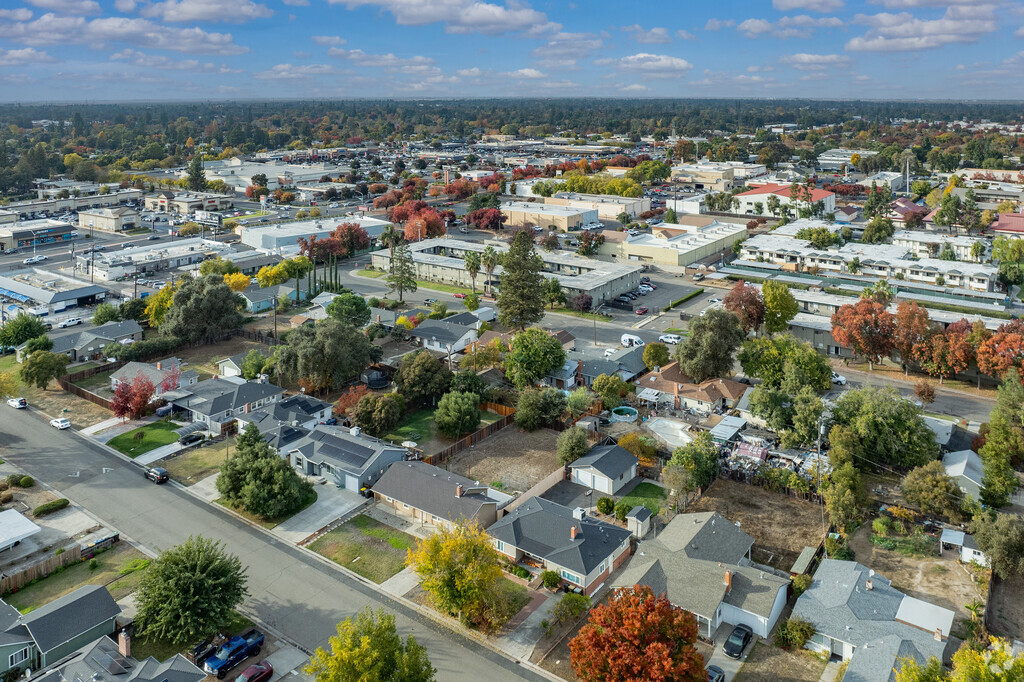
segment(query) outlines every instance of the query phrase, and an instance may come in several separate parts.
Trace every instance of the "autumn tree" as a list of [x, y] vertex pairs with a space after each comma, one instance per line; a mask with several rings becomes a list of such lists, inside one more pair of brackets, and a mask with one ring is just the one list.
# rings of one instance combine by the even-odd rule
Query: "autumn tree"
[[1015, 320], [1000, 325], [995, 333], [981, 343], [977, 350], [977, 363], [980, 370], [988, 375], [998, 378], [1003, 378], [1012, 367], [1019, 372], [1024, 368], [1024, 320]]
[[702, 657], [694, 645], [698, 632], [694, 614], [672, 605], [665, 596], [655, 596], [650, 587], [638, 585], [616, 590], [609, 599], [592, 610], [589, 621], [569, 643], [572, 668], [578, 678], [587, 682], [624, 682], [638, 680], [661, 682], [704, 682], [707, 678]]
[[619, 438], [618, 445], [633, 454], [640, 462], [646, 466], [653, 466], [655, 457], [657, 453], [657, 448], [656, 444], [652, 439], [637, 432], [631, 432]]
[[140, 372], [130, 381], [120, 381], [115, 389], [111, 404], [111, 408], [116, 417], [134, 420], [141, 418], [146, 412], [150, 402], [155, 392], [155, 388], [152, 382]]
[[926, 309], [915, 301], [902, 301], [898, 304], [895, 319], [895, 330], [893, 340], [893, 346], [898, 353], [905, 370], [905, 374], [909, 376], [909, 366], [916, 347], [928, 338], [932, 331], [932, 327]]
[[223, 275], [224, 282], [232, 292], [239, 293], [243, 291], [251, 285], [251, 280], [249, 276], [242, 273], [232, 273]]
[[319, 646], [304, 669], [305, 674], [313, 676], [315, 682], [345, 682], [357, 680], [416, 682], [433, 682], [436, 678], [436, 670], [430, 662], [425, 648], [410, 634], [404, 641], [397, 633], [394, 615], [379, 609], [375, 612], [368, 607], [353, 619], [348, 617], [337, 625], [337, 633], [328, 639], [329, 650]]
[[652, 369], [656, 367], [664, 367], [670, 362], [670, 354], [668, 348], [664, 343], [655, 342], [646, 345], [644, 349], [642, 358], [645, 365], [648, 369]]
[[769, 280], [762, 285], [762, 293], [764, 305], [764, 326], [769, 335], [787, 330], [789, 321], [793, 319], [799, 311], [799, 305], [790, 291], [788, 286], [780, 282]]
[[895, 325], [895, 318], [881, 304], [869, 299], [861, 299], [855, 304], [848, 304], [841, 306], [831, 319], [833, 337], [837, 343], [851, 348], [855, 354], [866, 357], [869, 363], [869, 368], [873, 369], [873, 365], [891, 352], [893, 348]]
[[341, 394], [336, 402], [335, 413], [341, 415], [345, 414], [358, 403], [361, 398], [369, 393], [369, 388], [365, 383], [360, 383], [352, 386]]
[[958, 374], [966, 370], [974, 356], [974, 350], [968, 340], [968, 335], [951, 326], [944, 331], [932, 334], [914, 347], [913, 357], [928, 374], [939, 377], [939, 383], [942, 384], [944, 378]]
[[930, 404], [935, 401], [936, 393], [935, 389], [931, 384], [924, 380], [922, 380], [914, 383], [914, 393], [917, 398], [921, 400], [922, 404]]
[[759, 289], [740, 280], [724, 298], [723, 303], [724, 307], [738, 317], [741, 327], [745, 334], [758, 329], [764, 321], [765, 315], [765, 304]]

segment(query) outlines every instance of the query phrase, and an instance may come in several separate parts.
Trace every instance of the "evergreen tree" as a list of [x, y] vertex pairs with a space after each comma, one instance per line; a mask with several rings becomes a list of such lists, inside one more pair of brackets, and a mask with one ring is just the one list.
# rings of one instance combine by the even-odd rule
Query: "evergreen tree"
[[535, 252], [531, 236], [524, 231], [516, 234], [508, 251], [505, 255], [502, 264], [504, 269], [497, 301], [499, 309], [499, 322], [506, 327], [521, 330], [540, 321], [543, 317], [544, 309], [544, 289], [545, 279], [541, 272], [543, 263], [539, 255]]
[[206, 190], [208, 185], [203, 166], [203, 161], [200, 154], [193, 155], [193, 157], [187, 169], [186, 188], [192, 191], [202, 191]]

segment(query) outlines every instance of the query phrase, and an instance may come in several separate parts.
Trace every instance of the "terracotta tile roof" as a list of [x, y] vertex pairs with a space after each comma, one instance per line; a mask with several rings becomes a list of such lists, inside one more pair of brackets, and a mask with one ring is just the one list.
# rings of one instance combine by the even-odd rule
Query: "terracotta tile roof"
[[[782, 185], [770, 183], [738, 194], [735, 196], [752, 196], [768, 194], [775, 194], [789, 199], [792, 185]], [[812, 201], [820, 201], [834, 195], [833, 193], [825, 190], [817, 189], [812, 189]]]

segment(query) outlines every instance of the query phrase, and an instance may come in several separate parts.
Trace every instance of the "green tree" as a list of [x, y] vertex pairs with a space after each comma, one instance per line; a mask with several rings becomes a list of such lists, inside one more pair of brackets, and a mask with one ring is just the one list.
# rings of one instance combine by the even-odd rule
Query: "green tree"
[[260, 351], [253, 349], [248, 352], [241, 365], [241, 373], [244, 378], [248, 380], [256, 379], [262, 371], [267, 359]]
[[823, 489], [823, 496], [827, 512], [831, 523], [844, 533], [846, 527], [860, 518], [861, 511], [867, 502], [867, 497], [859, 472], [851, 462], [847, 462], [830, 474], [827, 486]]
[[434, 414], [434, 421], [438, 430], [443, 434], [453, 439], [476, 430], [480, 422], [479, 398], [478, 394], [452, 391], [443, 395]]
[[426, 350], [421, 349], [403, 356], [394, 378], [398, 390], [405, 398], [409, 404], [432, 404], [448, 391], [451, 384], [453, 375], [451, 371]]
[[201, 155], [195, 154], [187, 167], [186, 188], [191, 191], [201, 192], [207, 189], [207, 183]]
[[490, 393], [490, 386], [481, 376], [471, 369], [463, 369], [453, 375], [449, 388], [449, 392], [459, 392], [476, 394], [482, 400], [487, 400]]
[[527, 431], [535, 431], [546, 423], [559, 417], [565, 412], [567, 401], [565, 395], [557, 389], [553, 388], [538, 389], [530, 388], [520, 394], [514, 419], [517, 426]]
[[342, 384], [382, 358], [382, 350], [357, 329], [329, 317], [314, 326], [304, 325], [290, 331], [285, 343], [275, 347], [277, 358], [277, 369], [284, 376], [303, 383], [312, 391], [323, 391]]
[[818, 435], [818, 426], [824, 410], [824, 404], [811, 387], [805, 386], [795, 396], [793, 400], [793, 410], [791, 422], [791, 427], [782, 433], [781, 441], [784, 448], [796, 448], [814, 442]]
[[173, 295], [173, 303], [164, 315], [160, 329], [164, 335], [177, 337], [183, 341], [194, 344], [216, 338], [227, 332], [240, 328], [244, 320], [240, 310], [240, 297], [225, 284], [222, 276], [212, 275], [204, 277], [184, 277]]
[[326, 313], [331, 317], [349, 325], [360, 328], [369, 323], [371, 316], [369, 306], [363, 297], [353, 293], [342, 293], [334, 298], [326, 307]]
[[234, 456], [222, 465], [216, 484], [218, 492], [229, 505], [264, 519], [274, 519], [284, 517], [301, 508], [315, 495], [311, 485], [300, 477], [288, 462], [276, 453], [262, 438], [256, 440], [250, 436], [243, 445], [239, 445]]
[[1024, 388], [1019, 374], [1015, 368], [1009, 368], [998, 390], [996, 404], [991, 413], [985, 443], [978, 452], [983, 460], [1007, 457], [1011, 465], [1024, 463], [1024, 412], [1020, 409], [1024, 402]]
[[962, 492], [954, 480], [948, 475], [941, 461], [936, 460], [910, 470], [901, 483], [901, 489], [905, 500], [925, 514], [948, 517], [952, 520], [959, 520], [963, 500]]
[[900, 664], [893, 682], [1013, 682], [1024, 678], [1024, 656], [1020, 655], [1014, 656], [1009, 642], [1003, 639], [993, 637], [988, 647], [983, 650], [970, 646], [961, 646], [952, 656], [952, 672], [948, 673], [939, 659], [931, 656], [923, 666], [915, 659], [910, 657], [898, 659]]
[[556, 278], [550, 278], [544, 283], [543, 292], [545, 302], [553, 309], [555, 305], [564, 305], [566, 302], [566, 297], [561, 284]]
[[99, 326], [111, 321], [118, 321], [120, 318], [118, 308], [112, 304], [104, 302], [100, 304], [95, 308], [91, 321], [94, 326]]
[[411, 634], [404, 640], [396, 633], [395, 616], [380, 609], [375, 613], [368, 607], [354, 619], [348, 617], [337, 625], [337, 634], [329, 638], [329, 651], [321, 647], [317, 648], [303, 672], [313, 676], [316, 682], [348, 682], [356, 680], [370, 682], [433, 682], [436, 678], [436, 670], [429, 661], [426, 650]]
[[146, 319], [146, 299], [134, 298], [124, 302], [119, 306], [118, 313], [119, 319], [124, 321], [131, 320], [141, 321]]
[[544, 294], [544, 278], [541, 272], [543, 264], [540, 257], [535, 251], [530, 235], [522, 231], [516, 234], [510, 247], [503, 259], [502, 264], [504, 269], [497, 301], [499, 312], [498, 320], [505, 327], [522, 330], [531, 324], [535, 324], [543, 318]]
[[565, 351], [558, 339], [542, 329], [534, 327], [525, 330], [515, 335], [503, 360], [503, 368], [508, 379], [519, 389], [536, 382], [564, 364], [566, 357]]
[[388, 285], [388, 291], [397, 293], [399, 301], [404, 301], [404, 293], [417, 291], [418, 285], [416, 279], [416, 267], [408, 244], [402, 242], [395, 249], [390, 262], [391, 267], [390, 273], [384, 278]]
[[621, 404], [623, 398], [630, 390], [629, 384], [616, 374], [608, 375], [604, 373], [595, 378], [592, 384], [592, 389], [601, 397], [605, 409], [613, 409]]
[[248, 593], [245, 572], [237, 556], [226, 553], [221, 543], [199, 536], [190, 536], [186, 542], [172, 549], [162, 552], [143, 575], [136, 597], [137, 613], [135, 620], [140, 634], [156, 639], [182, 644], [199, 640], [213, 634], [233, 617], [236, 608]]
[[23, 354], [31, 355], [33, 353], [37, 351], [48, 351], [52, 350], [54, 343], [50, 337], [43, 335], [29, 339], [24, 345]]
[[200, 275], [217, 274], [223, 276], [231, 274], [238, 274], [241, 270], [229, 259], [221, 258], [219, 255], [204, 261], [200, 266]]
[[990, 561], [992, 569], [1003, 579], [1009, 579], [1014, 576], [1024, 574], [1024, 519], [1014, 514], [996, 514], [987, 512], [978, 515], [971, 525], [971, 530], [979, 547]]
[[0, 346], [17, 347], [30, 339], [46, 334], [46, 327], [38, 317], [20, 311], [15, 317], [9, 319], [0, 329]]
[[371, 393], [361, 397], [356, 405], [349, 412], [353, 422], [370, 435], [377, 437], [381, 437], [388, 433], [398, 425], [405, 413], [406, 404], [402, 395], [398, 393], [381, 394], [377, 393]]
[[669, 208], [664, 215], [664, 219], [665, 223], [672, 224], [676, 224], [678, 219], [675, 209]]
[[733, 372], [734, 355], [743, 340], [744, 336], [737, 317], [724, 309], [708, 309], [705, 313], [692, 322], [689, 336], [677, 349], [677, 359], [681, 369], [694, 381], [698, 383], [710, 378], [731, 376]]
[[672, 467], [680, 467], [687, 471], [691, 481], [696, 488], [704, 489], [716, 479], [719, 471], [718, 452], [712, 440], [710, 432], [702, 431], [695, 436], [690, 443], [675, 450], [667, 466]]
[[43, 350], [39, 350], [24, 358], [18, 377], [28, 385], [32, 385], [45, 390], [50, 381], [65, 375], [70, 358], [62, 353], [55, 353]]
[[574, 426], [559, 434], [556, 445], [560, 463], [564, 465], [568, 465], [584, 455], [590, 450], [590, 444], [588, 439], [586, 430], [579, 426]]
[[568, 395], [567, 402], [567, 408], [573, 417], [578, 417], [588, 410], [593, 404], [595, 399], [593, 394], [584, 386], [580, 386]]
[[774, 389], [782, 388], [786, 384], [786, 391], [795, 394], [803, 386], [809, 386], [818, 391], [827, 390], [831, 384], [831, 367], [825, 357], [814, 349], [810, 343], [801, 341], [788, 334], [746, 340], [738, 356], [744, 373], [751, 377], [761, 379], [763, 387]]
[[666, 344], [656, 342], [645, 345], [642, 358], [645, 365], [649, 370], [658, 367], [664, 367], [670, 362], [670, 354]]
[[891, 387], [883, 388], [866, 387], [845, 392], [832, 406], [832, 423], [849, 426], [862, 442], [865, 460], [856, 463], [859, 468], [870, 469], [872, 465], [887, 466], [909, 469], [937, 458], [938, 452], [933, 433], [923, 421], [920, 408], [902, 397]]
[[762, 292], [764, 303], [764, 326], [767, 333], [772, 334], [784, 331], [788, 328], [788, 324], [799, 311], [799, 306], [786, 284], [770, 280], [763, 283]]

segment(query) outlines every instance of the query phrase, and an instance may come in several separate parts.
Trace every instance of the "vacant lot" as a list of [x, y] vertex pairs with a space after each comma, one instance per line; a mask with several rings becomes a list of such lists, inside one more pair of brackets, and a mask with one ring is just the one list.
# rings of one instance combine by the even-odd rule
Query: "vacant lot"
[[115, 437], [108, 441], [108, 445], [128, 456], [133, 458], [157, 448], [176, 442], [179, 436], [176, 432], [180, 425], [165, 421], [158, 421], [133, 430]]
[[788, 651], [757, 641], [754, 645], [740, 671], [734, 678], [736, 682], [817, 682], [827, 664], [806, 650]]
[[989, 616], [992, 634], [1018, 640], [1024, 640], [1024, 591], [1024, 576], [1018, 575], [1009, 580], [994, 578], [991, 604], [985, 608], [992, 610]]
[[326, 534], [309, 545], [310, 549], [375, 582], [381, 583], [403, 570], [408, 549], [415, 547], [416, 538], [363, 515], [358, 515], [338, 528]]
[[[234, 337], [228, 340], [211, 345], [198, 346], [193, 348], [181, 349], [175, 353], [183, 362], [183, 366], [201, 372], [212, 375], [217, 373], [216, 363], [220, 360], [255, 349], [267, 356], [271, 350], [265, 345], [238, 337]], [[278, 317], [279, 330], [287, 329], [288, 322]]]
[[956, 615], [953, 627], [954, 634], [960, 629], [960, 623], [971, 617], [964, 605], [976, 599], [983, 602], [985, 598], [985, 589], [978, 585], [967, 571], [955, 559], [937, 556], [927, 559], [908, 557], [897, 552], [885, 549], [874, 544], [870, 540], [872, 532], [871, 523], [866, 523], [851, 536], [850, 547], [854, 552], [856, 561], [874, 570], [891, 581], [893, 586], [906, 594], [954, 611]]
[[[56, 381], [51, 381], [46, 389], [40, 389], [21, 382], [20, 395], [28, 400], [29, 404], [50, 417], [67, 417], [75, 428], [80, 429], [97, 423], [113, 416], [109, 410], [61, 390]], [[16, 375], [21, 366], [16, 360], [15, 354], [0, 356], [0, 372], [10, 372]], [[84, 368], [88, 365], [72, 367], [71, 371]]]
[[556, 449], [557, 432], [545, 428], [531, 433], [522, 431], [513, 424], [492, 436], [452, 457], [447, 468], [453, 472], [487, 484], [500, 483], [505, 490], [525, 491], [560, 466]]
[[175, 455], [168, 459], [162, 460], [159, 465], [165, 468], [173, 479], [184, 485], [191, 485], [218, 471], [220, 467], [227, 459], [229, 451], [234, 452], [235, 444], [235, 438], [230, 438], [225, 441], [202, 447], [191, 449]]
[[743, 530], [753, 537], [755, 542], [753, 556], [755, 561], [788, 571], [805, 546], [817, 546], [822, 540], [821, 508], [813, 503], [796, 499], [755, 486], [718, 478], [701, 498], [687, 507], [686, 512], [705, 511], [717, 511], [733, 523], [739, 522]]
[[[109, 389], [110, 385], [110, 377], [116, 370], [107, 370], [109, 371], [100, 372], [89, 377], [76, 381], [75, 384], [80, 387], [93, 392], [109, 396], [111, 392]], [[79, 372], [79, 367], [74, 369]]]

